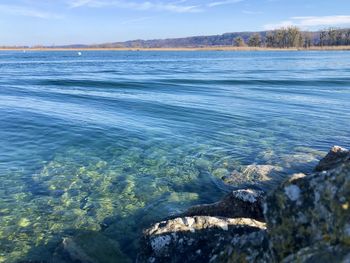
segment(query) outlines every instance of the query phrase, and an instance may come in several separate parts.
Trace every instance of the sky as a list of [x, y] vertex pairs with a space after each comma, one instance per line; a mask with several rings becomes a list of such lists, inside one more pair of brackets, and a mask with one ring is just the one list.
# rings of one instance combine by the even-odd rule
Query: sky
[[307, 30], [314, 30], [331, 27], [350, 27], [350, 0], [200, 0], [133, 0], [129, 1], [123, 0], [0, 0], [0, 45], [30, 45], [94, 44], [115, 42], [138, 39], [151, 39], [220, 34], [229, 32], [252, 31], [259, 31], [277, 28], [283, 26], [294, 25]]

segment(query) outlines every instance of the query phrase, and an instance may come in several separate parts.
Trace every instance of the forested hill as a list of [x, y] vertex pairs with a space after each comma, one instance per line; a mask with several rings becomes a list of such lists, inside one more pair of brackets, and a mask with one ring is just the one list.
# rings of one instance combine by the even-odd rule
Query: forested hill
[[[107, 44], [99, 45], [99, 46], [122, 47], [132, 47], [155, 48], [170, 48], [193, 47], [221, 46], [231, 46], [235, 44], [234, 40], [239, 37], [242, 37], [246, 42], [254, 33], [252, 32], [236, 32], [232, 33], [227, 33], [220, 35], [202, 36], [198, 36], [179, 38], [164, 39], [144, 40], [137, 40]], [[262, 37], [266, 36], [266, 32], [259, 32]]]
[[301, 31], [295, 27], [289, 27], [272, 31], [252, 32], [241, 32], [227, 33], [220, 35], [204, 36], [200, 36], [181, 38], [166, 39], [146, 40], [139, 40], [111, 43], [92, 46], [89, 47], [111, 48], [115, 48], [119, 47], [124, 48], [170, 48], [193, 47], [227, 46], [234, 46], [275, 47], [279, 48], [298, 47], [321, 46], [329, 46], [350, 45], [350, 29], [329, 29], [315, 32]]
[[332, 28], [325, 30], [313, 32], [307, 31], [301, 31], [295, 27], [288, 27], [271, 31], [251, 32], [242, 32], [226, 33], [221, 35], [199, 36], [180, 38], [165, 39], [143, 40], [138, 40], [100, 44], [96, 45], [77, 45], [55, 46], [53, 47], [64, 48], [194, 48], [218, 46], [236, 46], [240, 47], [244, 46], [281, 48], [302, 47], [306, 48], [312, 46], [339, 46], [350, 45], [350, 29], [334, 29]]

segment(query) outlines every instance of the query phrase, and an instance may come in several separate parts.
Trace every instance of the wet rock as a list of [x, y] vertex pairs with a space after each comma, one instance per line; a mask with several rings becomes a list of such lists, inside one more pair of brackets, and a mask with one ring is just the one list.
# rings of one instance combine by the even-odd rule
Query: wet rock
[[253, 164], [244, 167], [238, 170], [234, 170], [230, 175], [222, 177], [223, 181], [228, 184], [233, 185], [256, 184], [268, 181], [280, 176], [278, 175], [284, 170], [280, 167], [271, 165], [261, 165]]
[[347, 161], [348, 160], [350, 160], [350, 151], [344, 148], [338, 146], [334, 146], [326, 156], [326, 157], [322, 159], [316, 167], [315, 170], [318, 171], [328, 170], [332, 169], [336, 167], [340, 164]]
[[312, 153], [299, 152], [291, 154], [283, 155], [280, 161], [282, 166], [287, 170], [290, 171], [311, 171], [315, 166], [318, 163], [320, 156], [317, 155], [313, 153]]
[[138, 262], [150, 262], [154, 263], [161, 262], [205, 262], [214, 261], [218, 256], [219, 251], [229, 244], [232, 240], [238, 236], [251, 233], [257, 231], [265, 230], [265, 224], [256, 220], [247, 218], [239, 218], [233, 219], [216, 217], [200, 216], [183, 217], [157, 223], [145, 231], [141, 243], [141, 252], [138, 257]]
[[215, 169], [212, 173], [215, 177], [221, 178], [225, 176], [228, 176], [230, 174], [228, 170], [225, 168], [219, 168]]
[[[345, 158], [343, 153], [333, 148], [326, 158], [320, 162], [322, 169], [332, 167], [332, 170], [315, 173], [311, 175], [297, 174], [293, 176], [267, 197], [265, 208], [265, 214], [268, 226], [269, 239], [270, 245], [278, 261], [296, 253], [302, 249], [321, 242], [326, 242], [327, 245], [344, 245], [348, 246], [347, 250], [350, 254], [350, 160]], [[335, 153], [338, 157], [333, 157]], [[321, 251], [317, 253], [325, 253]]]
[[220, 201], [212, 204], [206, 204], [202, 205], [194, 206], [189, 209], [180, 215], [185, 216], [216, 216], [232, 218], [237, 218], [242, 217], [255, 219], [260, 221], [264, 221], [262, 206], [262, 201], [264, 196], [264, 192], [262, 191], [250, 189], [244, 189], [240, 190], [236, 190], [227, 195]]
[[[181, 217], [157, 223], [145, 231], [142, 241], [141, 252], [137, 262], [242, 262], [320, 262], [350, 262], [350, 164], [349, 151], [339, 147], [333, 147], [326, 157], [320, 161], [316, 172], [307, 175], [302, 173], [295, 174], [282, 183], [265, 197], [263, 193], [252, 190], [240, 190], [232, 192], [217, 203], [193, 207], [187, 210]], [[273, 168], [266, 166], [261, 169], [255, 165], [247, 168], [246, 173], [251, 174], [259, 173], [267, 176]], [[260, 210], [263, 205], [263, 216]], [[267, 229], [262, 221], [266, 221]]]
[[61, 255], [65, 255], [67, 261], [71, 262], [80, 263], [101, 263], [116, 262], [127, 263], [131, 262], [120, 250], [117, 242], [108, 238], [102, 234], [97, 232], [90, 232], [86, 231], [88, 232], [81, 233], [72, 237], [68, 237], [64, 238], [61, 245], [57, 248], [56, 254]]

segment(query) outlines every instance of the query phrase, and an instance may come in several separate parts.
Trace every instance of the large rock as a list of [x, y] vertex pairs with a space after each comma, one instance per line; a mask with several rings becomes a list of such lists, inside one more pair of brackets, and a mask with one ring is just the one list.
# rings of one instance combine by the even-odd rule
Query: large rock
[[322, 159], [316, 167], [315, 169], [316, 171], [320, 171], [329, 170], [336, 167], [340, 164], [350, 160], [350, 151], [344, 148], [338, 146], [334, 146], [326, 156], [326, 157]]
[[138, 262], [148, 262], [152, 263], [165, 262], [206, 262], [213, 261], [218, 258], [222, 248], [228, 245], [234, 238], [257, 231], [265, 230], [265, 224], [256, 220], [247, 218], [238, 218], [234, 219], [203, 216], [196, 216], [192, 217], [186, 217], [173, 219], [157, 223], [145, 231], [141, 243], [141, 252], [138, 257]]
[[[241, 190], [235, 191], [217, 203], [193, 207], [183, 213], [181, 218], [171, 219], [154, 225], [145, 231], [143, 237], [139, 262], [225, 262], [235, 263], [256, 262], [266, 263], [271, 262], [317, 262], [321, 263], [336, 262], [350, 262], [350, 155], [348, 150], [338, 147], [333, 147], [326, 157], [320, 161], [315, 173], [307, 175], [300, 173], [292, 176], [281, 184], [264, 199], [262, 193], [251, 190]], [[261, 203], [263, 203], [264, 217], [261, 213]], [[264, 226], [263, 220], [267, 222], [267, 230]], [[249, 169], [255, 173], [257, 167]]]
[[269, 251], [269, 245], [267, 233], [266, 231], [257, 231], [250, 233], [234, 237], [226, 248], [222, 250], [213, 262], [241, 263], [253, 262], [256, 263], [266, 263], [273, 262], [274, 258]]
[[[348, 254], [350, 251], [350, 160], [346, 157], [344, 149], [339, 151], [334, 148], [320, 163], [317, 170], [324, 169], [332, 169], [327, 171], [318, 172], [311, 175], [298, 174], [293, 176], [267, 197], [265, 208], [265, 215], [268, 226], [268, 230], [270, 246], [277, 260], [279, 261], [298, 252], [300, 250], [325, 241], [325, 246], [338, 245], [346, 246]], [[319, 251], [319, 253], [324, 253], [324, 251]]]
[[301, 249], [296, 253], [290, 255], [282, 260], [282, 263], [298, 262], [303, 263], [313, 263], [315, 262], [320, 263], [324, 263], [339, 262], [346, 263], [350, 262], [349, 247], [341, 245], [332, 245], [327, 242], [320, 242], [322, 243], [311, 245], [310, 247], [306, 247]]
[[194, 206], [190, 208], [179, 216], [185, 217], [192, 216], [216, 216], [232, 218], [250, 218], [262, 221], [264, 221], [264, 217], [262, 207], [262, 203], [264, 195], [264, 192], [262, 191], [250, 189], [244, 189], [240, 190], [236, 190], [227, 195], [221, 200], [215, 203], [202, 205]]

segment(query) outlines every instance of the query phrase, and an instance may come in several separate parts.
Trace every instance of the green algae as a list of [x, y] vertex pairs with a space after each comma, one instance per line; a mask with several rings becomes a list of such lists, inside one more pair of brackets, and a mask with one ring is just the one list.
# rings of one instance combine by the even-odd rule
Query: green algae
[[[12, 201], [1, 204], [0, 239], [2, 246], [8, 248], [0, 254], [5, 262], [15, 262], [19, 260], [28, 259], [49, 260], [58, 242], [66, 236], [79, 231], [105, 232], [115, 242], [120, 242], [125, 245], [125, 230], [132, 237], [127, 240], [135, 249], [137, 244], [131, 240], [137, 237], [133, 234], [140, 230], [139, 221], [147, 222], [168, 214], [178, 212], [192, 204], [196, 204], [203, 197], [203, 193], [186, 191], [186, 185], [197, 184], [200, 172], [195, 163], [196, 157], [189, 158], [184, 152], [180, 158], [176, 156], [180, 151], [171, 152], [171, 147], [161, 147], [153, 145], [146, 150], [142, 147], [132, 147], [128, 149], [109, 147], [108, 155], [86, 149], [70, 147], [64, 152], [56, 153], [52, 159], [46, 162], [32, 177], [29, 183], [21, 179], [21, 175], [17, 174], [19, 185], [9, 188], [12, 192], [6, 197]], [[39, 248], [47, 252], [42, 254], [48, 258], [42, 258], [35, 253]], [[213, 187], [213, 197], [208, 193], [209, 199], [221, 195]], [[11, 202], [24, 205], [12, 206]], [[109, 218], [116, 218], [111, 222]]]
[[[96, 233], [102, 233], [115, 242], [120, 244], [120, 248], [123, 252], [119, 257], [133, 256], [137, 246], [138, 232], [149, 223], [172, 214], [178, 213], [192, 205], [215, 201], [224, 194], [213, 182], [212, 177], [220, 178], [231, 173], [241, 165], [242, 157], [227, 152], [220, 148], [214, 149], [205, 144], [196, 144], [184, 146], [160, 142], [145, 142], [135, 139], [132, 146], [124, 147], [111, 145], [103, 149], [95, 149], [91, 147], [70, 147], [61, 152], [57, 152], [36, 171], [29, 180], [24, 180], [21, 173], [8, 173], [8, 179], [2, 182], [6, 191], [0, 193], [6, 201], [0, 204], [0, 242], [4, 248], [0, 255], [4, 262], [14, 262], [25, 259], [38, 260], [50, 260], [55, 250], [64, 237], [77, 234], [82, 231], [90, 231]], [[267, 146], [265, 151], [269, 152], [269, 158], [274, 159], [278, 153], [273, 153]], [[247, 145], [248, 141], [242, 141], [241, 145]], [[252, 154], [248, 150], [241, 155]]]

